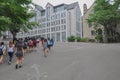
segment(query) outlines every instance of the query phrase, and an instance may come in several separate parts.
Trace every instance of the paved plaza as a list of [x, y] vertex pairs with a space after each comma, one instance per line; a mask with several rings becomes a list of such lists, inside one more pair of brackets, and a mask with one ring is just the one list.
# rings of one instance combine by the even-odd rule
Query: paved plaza
[[37, 51], [26, 55], [24, 60], [23, 67], [19, 69], [15, 69], [15, 61], [10, 65], [7, 64], [7, 60], [4, 64], [0, 64], [0, 80], [120, 80], [120, 43], [112, 44], [108, 44], [90, 43], [56, 43], [54, 47], [51, 52], [50, 51], [46, 58], [43, 56], [43, 52], [40, 47], [39, 47]]

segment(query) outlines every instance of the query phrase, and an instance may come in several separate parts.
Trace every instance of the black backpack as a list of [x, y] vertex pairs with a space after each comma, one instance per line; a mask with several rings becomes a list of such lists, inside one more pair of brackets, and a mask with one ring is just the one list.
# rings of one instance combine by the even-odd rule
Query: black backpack
[[0, 55], [4, 54], [3, 53], [3, 49], [5, 47], [3, 47], [1, 48], [0, 49]]

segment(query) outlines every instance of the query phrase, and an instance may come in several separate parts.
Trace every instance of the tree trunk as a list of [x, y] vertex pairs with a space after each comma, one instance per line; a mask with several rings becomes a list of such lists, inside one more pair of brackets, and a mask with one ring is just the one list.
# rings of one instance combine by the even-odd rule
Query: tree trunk
[[104, 28], [104, 32], [103, 41], [104, 43], [108, 43], [108, 32], [107, 25], [105, 25]]
[[17, 32], [13, 31], [11, 31], [13, 38], [13, 43], [15, 44], [17, 39], [16, 36]]

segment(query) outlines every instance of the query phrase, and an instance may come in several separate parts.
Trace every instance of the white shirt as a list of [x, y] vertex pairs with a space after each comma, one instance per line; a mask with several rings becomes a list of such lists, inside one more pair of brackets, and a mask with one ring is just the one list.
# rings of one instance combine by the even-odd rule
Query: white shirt
[[14, 46], [10, 47], [8, 45], [8, 52], [14, 52]]
[[4, 45], [0, 46], [1, 50], [2, 49], [4, 55], [6, 49], [5, 45]]

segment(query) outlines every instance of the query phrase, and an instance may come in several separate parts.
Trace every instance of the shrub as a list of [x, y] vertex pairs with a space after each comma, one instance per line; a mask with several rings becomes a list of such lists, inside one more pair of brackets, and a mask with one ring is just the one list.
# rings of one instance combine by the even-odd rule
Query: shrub
[[91, 42], [95, 42], [97, 40], [93, 39], [89, 39], [88, 41]]
[[81, 42], [88, 42], [88, 38], [81, 38]]
[[75, 40], [75, 36], [71, 36], [69, 37], [68, 38], [69, 43], [70, 42], [74, 42]]
[[98, 42], [102, 42], [103, 40], [103, 36], [101, 35], [97, 35], [95, 38]]
[[81, 41], [81, 38], [80, 37], [76, 37], [76, 41], [79, 42]]

